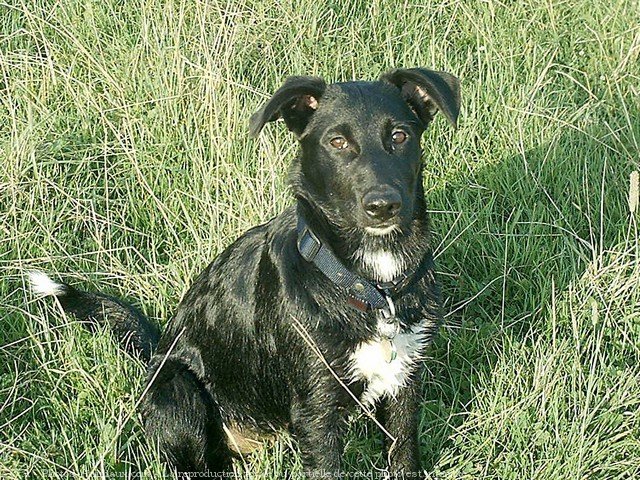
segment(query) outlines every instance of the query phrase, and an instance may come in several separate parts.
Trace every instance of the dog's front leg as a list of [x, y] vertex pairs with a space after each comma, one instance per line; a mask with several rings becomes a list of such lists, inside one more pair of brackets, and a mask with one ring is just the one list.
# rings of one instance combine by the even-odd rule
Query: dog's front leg
[[389, 462], [389, 471], [392, 479], [425, 479], [421, 466], [419, 447], [419, 434], [418, 430], [420, 398], [420, 385], [419, 381], [420, 375], [416, 373], [409, 384], [400, 390], [395, 398], [386, 398], [378, 405], [377, 417], [389, 434], [395, 438], [395, 443], [385, 435], [384, 441], [385, 452]]
[[291, 430], [298, 443], [306, 476], [310, 479], [317, 478], [326, 478], [327, 474], [336, 479], [341, 470], [341, 459], [344, 443], [343, 439], [346, 425], [344, 409], [339, 406], [328, 389], [317, 387], [311, 394], [304, 398], [299, 398], [294, 401], [291, 412]]

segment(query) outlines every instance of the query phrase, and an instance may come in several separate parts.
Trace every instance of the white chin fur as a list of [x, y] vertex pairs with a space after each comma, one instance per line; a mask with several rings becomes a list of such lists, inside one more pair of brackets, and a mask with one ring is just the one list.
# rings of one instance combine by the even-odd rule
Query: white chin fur
[[32, 290], [35, 294], [47, 296], [55, 296], [64, 294], [65, 290], [63, 285], [54, 281], [46, 274], [40, 271], [33, 271], [28, 273], [29, 280]]
[[365, 227], [365, 232], [372, 235], [379, 236], [383, 236], [399, 230], [399, 226], [394, 224], [386, 227]]
[[371, 273], [377, 281], [390, 281], [399, 275], [404, 268], [404, 263], [402, 259], [389, 252], [382, 250], [372, 252], [366, 251], [360, 253], [360, 260], [367, 272]]

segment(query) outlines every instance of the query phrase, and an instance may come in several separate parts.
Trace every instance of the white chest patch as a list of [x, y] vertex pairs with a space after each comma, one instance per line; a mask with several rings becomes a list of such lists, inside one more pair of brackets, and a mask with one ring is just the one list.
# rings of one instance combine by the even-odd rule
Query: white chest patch
[[416, 363], [424, 357], [424, 351], [427, 345], [427, 330], [432, 324], [426, 319], [407, 330], [399, 333], [393, 339], [397, 353], [396, 358], [389, 363], [379, 336], [370, 341], [359, 344], [350, 357], [350, 372], [353, 381], [361, 380], [365, 382], [365, 390], [360, 400], [363, 404], [371, 406], [381, 397], [395, 397], [400, 389], [405, 385]]
[[400, 275], [404, 268], [404, 263], [394, 255], [383, 250], [372, 252], [365, 252], [361, 253], [360, 258], [364, 268], [370, 272], [378, 281], [386, 282], [392, 280]]

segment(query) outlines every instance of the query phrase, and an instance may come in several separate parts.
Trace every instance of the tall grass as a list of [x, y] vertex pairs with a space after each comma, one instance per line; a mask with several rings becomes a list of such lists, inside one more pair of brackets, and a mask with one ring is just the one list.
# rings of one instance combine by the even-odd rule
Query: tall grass
[[[105, 330], [92, 335], [55, 305], [34, 299], [24, 288], [24, 272], [36, 267], [82, 285], [132, 299], [149, 315], [165, 323], [196, 273], [248, 227], [269, 219], [291, 201], [286, 188], [286, 170], [297, 152], [292, 137], [281, 125], [269, 126], [257, 141], [247, 138], [247, 119], [289, 74], [314, 74], [331, 81], [374, 78], [391, 67], [426, 66], [455, 73], [463, 81], [463, 113], [456, 133], [439, 119], [425, 136], [426, 187], [445, 302], [446, 325], [430, 354], [421, 421], [423, 459], [434, 479], [631, 479], [640, 476], [640, 275], [638, 259], [638, 212], [629, 211], [629, 176], [640, 167], [640, 5], [634, 0], [515, 1], [344, 2], [217, 0], [66, 0], [0, 0], [0, 478], [67, 478], [143, 474], [155, 479], [167, 474], [153, 445], [144, 439], [135, 405], [143, 390], [144, 367], [121, 352]], [[236, 465], [245, 478], [283, 478], [285, 471], [301, 472], [294, 445], [286, 438]], [[355, 471], [382, 468], [377, 427], [361, 418], [354, 422], [346, 453], [347, 466]]]

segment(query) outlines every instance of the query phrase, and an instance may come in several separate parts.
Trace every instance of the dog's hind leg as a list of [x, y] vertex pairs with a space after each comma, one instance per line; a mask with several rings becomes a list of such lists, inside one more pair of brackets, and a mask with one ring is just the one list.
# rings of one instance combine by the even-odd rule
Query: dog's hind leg
[[169, 358], [157, 373], [156, 377], [151, 384], [145, 398], [143, 411], [146, 431], [149, 436], [157, 439], [161, 450], [183, 478], [189, 478], [189, 472], [225, 472], [231, 469], [231, 453], [227, 447], [219, 408], [203, 384], [183, 360]]

